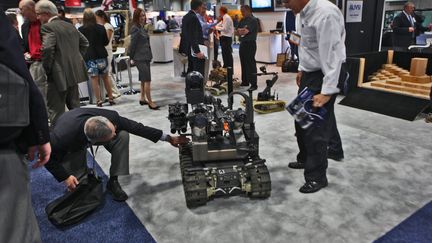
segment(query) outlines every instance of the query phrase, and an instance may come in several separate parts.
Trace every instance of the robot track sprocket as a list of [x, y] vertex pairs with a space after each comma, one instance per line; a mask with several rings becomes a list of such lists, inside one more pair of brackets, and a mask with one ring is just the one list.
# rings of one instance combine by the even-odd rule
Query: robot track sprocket
[[251, 189], [249, 193], [249, 197], [252, 199], [264, 199], [270, 197], [271, 193], [271, 180], [269, 172], [267, 167], [264, 163], [260, 165], [255, 165], [248, 168], [248, 172], [250, 177]]
[[208, 199], [207, 194], [207, 179], [204, 171], [199, 169], [193, 168], [192, 155], [190, 146], [187, 146], [180, 148], [180, 166], [182, 177], [183, 185], [185, 196], [186, 204], [188, 208], [194, 208], [205, 205]]

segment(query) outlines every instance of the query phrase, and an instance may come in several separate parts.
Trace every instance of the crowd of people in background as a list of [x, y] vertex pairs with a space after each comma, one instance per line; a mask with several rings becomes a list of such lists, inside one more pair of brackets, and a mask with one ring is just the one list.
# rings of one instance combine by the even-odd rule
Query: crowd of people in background
[[[121, 96], [114, 79], [112, 77], [114, 28], [110, 23], [109, 15], [102, 10], [84, 9], [82, 20], [67, 18], [63, 8], [55, 6], [52, 2], [43, 0], [36, 3], [32, 0], [22, 0], [19, 4], [20, 10], [25, 22], [20, 29], [16, 14], [9, 14], [8, 19], [15, 29], [17, 36], [20, 40], [23, 53], [31, 74], [45, 101], [51, 126], [65, 111], [80, 107], [80, 102], [78, 84], [90, 80], [92, 93], [96, 99], [95, 104], [101, 108], [106, 101], [109, 105], [116, 105], [115, 99]], [[199, 53], [198, 43], [210, 47], [210, 40], [214, 39], [214, 60], [218, 60], [219, 46], [221, 48], [223, 67], [233, 67], [233, 43], [240, 43], [240, 59], [243, 72], [242, 79], [242, 85], [256, 87], [255, 79], [247, 74], [256, 71], [254, 56], [256, 49], [256, 18], [251, 18], [251, 10], [244, 6], [242, 12], [244, 17], [241, 21], [237, 14], [233, 19], [228, 13], [228, 9], [223, 6], [218, 10], [219, 17], [215, 19], [207, 15], [206, 3], [200, 1], [193, 1], [191, 12], [184, 16], [181, 26], [174, 15], [166, 17], [158, 16], [155, 25], [146, 17], [145, 10], [138, 8], [134, 11], [130, 31], [130, 43], [127, 49], [131, 64], [137, 67], [141, 84], [141, 95], [139, 101], [139, 105], [147, 105], [151, 109], [156, 110], [160, 108], [151, 98], [151, 76], [150, 65], [153, 56], [150, 44], [149, 31], [182, 31], [181, 45], [186, 43], [186, 48], [180, 46], [179, 50], [189, 56], [188, 71], [198, 71], [203, 75], [208, 75], [204, 71], [204, 63], [208, 65], [209, 60], [204, 61], [204, 57], [210, 54]], [[191, 54], [191, 48], [196, 52]], [[242, 25], [245, 21], [250, 23]], [[188, 23], [188, 18], [193, 21]]]

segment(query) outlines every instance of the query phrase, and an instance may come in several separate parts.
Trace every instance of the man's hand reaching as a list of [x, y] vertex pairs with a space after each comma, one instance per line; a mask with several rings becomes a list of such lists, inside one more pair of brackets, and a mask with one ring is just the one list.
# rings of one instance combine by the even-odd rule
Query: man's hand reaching
[[172, 146], [177, 147], [180, 145], [181, 145], [189, 143], [190, 139], [185, 136], [170, 136], [169, 141]]
[[64, 182], [68, 189], [68, 191], [74, 191], [79, 183], [79, 182], [75, 176], [72, 175], [68, 177]]

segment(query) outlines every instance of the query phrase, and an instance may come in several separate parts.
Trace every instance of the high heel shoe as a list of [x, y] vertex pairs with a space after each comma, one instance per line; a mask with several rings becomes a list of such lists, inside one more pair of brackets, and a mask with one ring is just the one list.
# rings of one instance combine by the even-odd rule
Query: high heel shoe
[[148, 103], [148, 107], [153, 110], [160, 110], [160, 106], [157, 106], [157, 105], [153, 107], [149, 104]]
[[148, 105], [148, 102], [146, 101], [141, 101], [140, 99], [139, 103], [141, 106], [146, 105]]
[[114, 98], [109, 98], [108, 101], [111, 106], [112, 106], [116, 104], [113, 99]]
[[102, 107], [103, 101], [99, 100], [96, 102], [96, 106], [98, 107]]

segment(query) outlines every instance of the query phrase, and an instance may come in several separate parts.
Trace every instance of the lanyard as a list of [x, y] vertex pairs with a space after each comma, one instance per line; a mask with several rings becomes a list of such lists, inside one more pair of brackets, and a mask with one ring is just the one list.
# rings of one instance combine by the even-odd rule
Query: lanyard
[[95, 166], [96, 160], [95, 156], [98, 150], [99, 146], [96, 147], [96, 153], [94, 152], [92, 144], [87, 145], [90, 147], [91, 155], [92, 153], [93, 161], [92, 168], [90, 168], [91, 172], [96, 176], [94, 177], [98, 176], [96, 174], [96, 170]]

